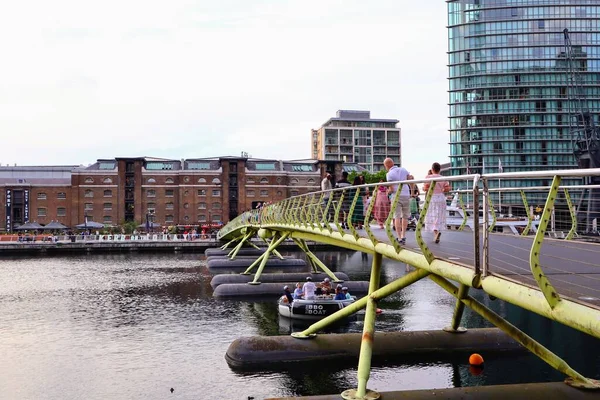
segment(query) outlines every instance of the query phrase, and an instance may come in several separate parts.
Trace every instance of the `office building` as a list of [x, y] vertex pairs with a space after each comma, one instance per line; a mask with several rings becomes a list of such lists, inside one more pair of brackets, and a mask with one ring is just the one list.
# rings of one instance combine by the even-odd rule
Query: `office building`
[[311, 130], [311, 156], [316, 159], [330, 161], [343, 161], [356, 164], [371, 172], [375, 172], [384, 169], [383, 162], [386, 157], [392, 158], [397, 165], [401, 165], [401, 130], [397, 126], [399, 121], [395, 119], [375, 119], [370, 117], [370, 111], [338, 110], [335, 117], [331, 118], [319, 128]]
[[[600, 10], [597, 3], [585, 0], [552, 1], [546, 0], [448, 0], [449, 58], [450, 147], [451, 174], [533, 171], [575, 168], [577, 164], [569, 124], [569, 110], [577, 106], [574, 101], [567, 101], [575, 94], [568, 90], [564, 30], [568, 29], [576, 58], [574, 65], [579, 69], [583, 105], [590, 111], [597, 124], [600, 110]], [[504, 182], [503, 186], [537, 186], [550, 184], [549, 180], [535, 179], [516, 179], [510, 182]], [[515, 193], [502, 201], [520, 203], [519, 194]]]

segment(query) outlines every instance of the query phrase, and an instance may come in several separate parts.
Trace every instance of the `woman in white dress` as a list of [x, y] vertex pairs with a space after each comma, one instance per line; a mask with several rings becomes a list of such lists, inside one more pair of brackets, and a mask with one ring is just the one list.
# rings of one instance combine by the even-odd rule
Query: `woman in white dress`
[[[431, 173], [425, 178], [436, 178], [436, 182], [433, 194], [429, 204], [425, 220], [425, 231], [432, 231], [434, 234], [435, 243], [439, 243], [442, 230], [446, 229], [446, 193], [450, 191], [450, 186], [448, 182], [437, 180], [437, 178], [443, 178], [440, 174], [441, 167], [439, 163], [435, 162], [432, 166]], [[426, 182], [423, 187], [424, 191], [428, 191], [430, 186], [430, 182]]]

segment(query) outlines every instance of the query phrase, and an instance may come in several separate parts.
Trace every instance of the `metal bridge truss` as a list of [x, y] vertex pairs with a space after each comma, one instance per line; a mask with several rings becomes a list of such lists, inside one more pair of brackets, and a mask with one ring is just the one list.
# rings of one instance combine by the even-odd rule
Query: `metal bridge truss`
[[[435, 180], [429, 179], [355, 186], [292, 197], [240, 215], [220, 230], [217, 238], [228, 241], [222, 248], [231, 248], [230, 256], [234, 258], [239, 249], [257, 235], [268, 243], [267, 251], [243, 273], [257, 268], [254, 280], [256, 284], [269, 256], [282, 241], [292, 239], [305, 253], [314, 270], [321, 269], [336, 281], [335, 275], [307, 248], [306, 241], [313, 241], [373, 254], [369, 294], [331, 316], [315, 323], [302, 332], [291, 334], [300, 340], [309, 338], [325, 327], [366, 307], [362, 341], [358, 366], [358, 387], [344, 392], [343, 398], [377, 398], [378, 394], [366, 389], [369, 377], [377, 302], [426, 276], [457, 299], [451, 323], [445, 330], [457, 334], [465, 330], [459, 326], [466, 305], [567, 377], [566, 382], [580, 388], [599, 389], [599, 383], [581, 375], [555, 354], [468, 294], [471, 288], [484, 290], [488, 294], [596, 337], [600, 339], [600, 305], [589, 304], [572, 297], [561, 295], [557, 289], [545, 271], [541, 261], [544, 243], [574, 243], [573, 239], [578, 237], [578, 211], [573, 200], [579, 198], [588, 186], [561, 184], [562, 179], [570, 183], [600, 174], [600, 169], [585, 169], [444, 177], [456, 187], [465, 187], [469, 189], [453, 192], [458, 197], [464, 220], [455, 230], [466, 230], [468, 213], [464, 199], [477, 206], [471, 214], [473, 264], [460, 263], [436, 255], [423, 235], [423, 223], [432, 197]], [[377, 196], [388, 195], [379, 188], [394, 185], [418, 185], [427, 181], [431, 183], [421, 208], [415, 236], [420, 251], [404, 247], [397, 242], [392, 227], [393, 212], [385, 219], [384, 230], [377, 228], [377, 232], [366, 222], [360, 233], [351, 221], [367, 191], [371, 194], [369, 204], [364, 211], [365, 221], [371, 221]], [[531, 284], [525, 284], [494, 270], [489, 258], [494, 245], [490, 238], [499, 236], [494, 231], [502, 220], [493, 203], [510, 192], [520, 195], [521, 203], [511, 205], [523, 213], [524, 223], [520, 231], [530, 248], [528, 259], [521, 260], [531, 278]], [[380, 288], [382, 256], [414, 266], [415, 270]], [[548, 187], [502, 187], [501, 181], [515, 178], [540, 178], [553, 182]], [[556, 225], [571, 226], [562, 236], [565, 240], [557, 241], [551, 233]], [[392, 211], [398, 205], [400, 189], [391, 200]], [[594, 252], [600, 253], [600, 245], [589, 244]], [[560, 207], [564, 212], [557, 222], [557, 211]], [[598, 257], [591, 267], [599, 268]], [[510, 204], [502, 204], [501, 210]]]

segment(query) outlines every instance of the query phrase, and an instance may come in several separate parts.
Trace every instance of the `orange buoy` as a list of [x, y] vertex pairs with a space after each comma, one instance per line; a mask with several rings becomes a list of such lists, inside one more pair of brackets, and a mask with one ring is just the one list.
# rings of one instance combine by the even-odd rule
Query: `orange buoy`
[[469, 357], [469, 364], [473, 366], [482, 366], [484, 362], [483, 358], [480, 354], [474, 353]]

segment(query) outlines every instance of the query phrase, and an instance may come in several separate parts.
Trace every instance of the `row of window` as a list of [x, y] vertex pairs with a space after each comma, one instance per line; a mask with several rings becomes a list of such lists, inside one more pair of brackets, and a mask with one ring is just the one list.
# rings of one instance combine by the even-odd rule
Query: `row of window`
[[[472, 90], [457, 92], [450, 92], [450, 103], [482, 102], [490, 100], [519, 100], [519, 102], [523, 102], [529, 99], [541, 100], [546, 98], [549, 99], [562, 99], [563, 102], [570, 97], [573, 97], [574, 89], [569, 89], [565, 87], [553, 87], [537, 88], [518, 87], [514, 88], [496, 88]], [[582, 91], [587, 99], [594, 98], [600, 98], [600, 87], [590, 87]]]
[[[564, 59], [564, 46], [537, 46], [535, 47], [511, 47], [462, 51], [449, 54], [449, 63], [453, 65], [461, 63], [484, 62], [520, 59], [550, 59], [559, 60]], [[574, 59], [575, 67], [585, 70], [586, 59], [598, 58], [600, 54], [600, 46], [578, 46], [574, 52]]]
[[[513, 114], [520, 113], [526, 113], [535, 115], [535, 113], [561, 113], [566, 115], [556, 114], [558, 115], [548, 115], [543, 121], [559, 124], [568, 124], [568, 117], [569, 109], [574, 110], [578, 110], [578, 106], [574, 101], [570, 109], [568, 102], [556, 101], [538, 101], [534, 102], [483, 102], [475, 104], [450, 105], [450, 115], [454, 117], [459, 116], [470, 116], [476, 114], [504, 114], [509, 113]], [[590, 101], [587, 102], [589, 111], [593, 113], [600, 112], [600, 101]], [[559, 116], [560, 121], [556, 120]]]
[[[43, 192], [39, 192], [38, 194], [37, 192], [37, 200], [47, 200], [47, 193]], [[66, 193], [64, 192], [60, 192], [58, 193], [56, 198], [59, 200], [65, 200], [66, 198]]]
[[552, 20], [547, 21], [543, 18], [571, 19], [592, 18], [598, 18], [600, 15], [598, 12], [599, 7], [588, 7], [584, 8], [566, 7], [562, 7], [547, 7], [509, 8], [494, 10], [471, 10], [463, 13], [459, 12], [450, 12], [448, 18], [448, 24], [451, 26], [469, 23], [483, 23], [488, 24], [492, 22], [511, 25], [515, 23], [519, 20], [535, 20], [535, 28], [542, 29], [552, 28]]
[[[462, 27], [465, 36], [494, 34], [503, 33], [501, 34], [510, 33], [515, 34], [528, 33], [536, 28], [540, 29], [540, 20], [520, 20], [518, 21], [489, 22], [473, 24], [466, 27]], [[560, 29], [566, 29], [574, 33], [579, 33], [583, 30], [587, 31], [600, 30], [600, 20], [596, 19], [565, 19], [560, 21]], [[454, 34], [455, 30], [451, 28], [450, 35]], [[544, 27], [546, 27], [546, 22], [544, 21]], [[553, 25], [549, 22], [550, 27]]]
[[[37, 217], [47, 217], [47, 208], [37, 208]], [[109, 215], [104, 215], [101, 221], [105, 224], [112, 224], [113, 217]], [[211, 214], [210, 216], [212, 222], [218, 222], [222, 221], [222, 216], [219, 214]], [[172, 223], [176, 221], [173, 215], [165, 215], [165, 223]], [[207, 216], [203, 214], [199, 214], [197, 217], [197, 222], [207, 222]], [[57, 211], [57, 216], [66, 216], [66, 209], [60, 209], [60, 207]], [[187, 222], [190, 222], [190, 217], [186, 215], [183, 219]]]
[[[564, 45], [564, 39], [563, 28], [558, 28], [553, 32], [539, 32], [534, 31], [517, 34], [502, 34], [478, 36], [464, 37], [457, 35], [453, 32], [449, 33], [448, 48], [450, 52], [454, 52], [464, 50], [473, 51], [484, 48], [506, 47], [517, 46], [557, 46]], [[576, 33], [570, 34], [570, 39], [574, 46], [587, 46], [598, 45], [600, 42], [600, 35], [594, 31], [583, 33]]]
[[[521, 86], [567, 86], [566, 73], [563, 71], [554, 70], [556, 71], [535, 71], [535, 73], [522, 73], [527, 71], [512, 72], [508, 74], [500, 75], [488, 75], [461, 77], [459, 78], [453, 76], [450, 80], [450, 90], [460, 90], [466, 88], [506, 87]], [[579, 76], [581, 85], [586, 87], [586, 91], [591, 86], [600, 84], [600, 74], [596, 73], [586, 73]]]
[[[452, 66], [449, 69], [451, 77], [456, 77], [472, 75], [498, 73], [504, 73], [513, 74], [524, 71], [538, 72], [555, 71], [559, 71], [566, 75], [564, 68], [556, 68], [556, 60], [537, 60], [535, 61], [517, 61], [495, 62], [488, 62], [480, 64], [475, 64]], [[588, 60], [588, 72], [600, 72], [600, 60]]]

